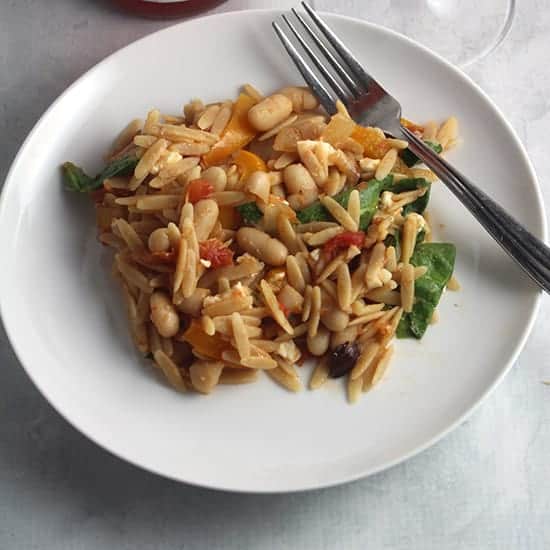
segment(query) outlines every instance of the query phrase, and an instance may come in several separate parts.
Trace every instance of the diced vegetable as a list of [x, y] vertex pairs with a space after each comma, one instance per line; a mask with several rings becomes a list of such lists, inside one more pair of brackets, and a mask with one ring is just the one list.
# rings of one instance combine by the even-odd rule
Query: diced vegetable
[[189, 184], [187, 193], [189, 202], [193, 204], [197, 203], [198, 201], [209, 197], [214, 191], [214, 187], [211, 182], [205, 179], [197, 179], [190, 182]]
[[200, 255], [201, 259], [211, 262], [211, 268], [214, 269], [232, 264], [234, 252], [226, 246], [225, 246], [223, 242], [216, 238], [212, 238], [202, 242], [199, 245]]
[[[383, 180], [372, 180], [367, 183], [360, 184], [358, 188], [360, 197], [360, 219], [359, 228], [362, 232], [367, 229], [377, 208], [380, 195], [384, 190], [391, 188], [393, 180], [393, 176], [389, 175]], [[301, 223], [307, 223], [315, 221], [332, 221], [333, 219], [327, 209], [318, 200], [313, 204], [297, 213], [298, 219]], [[346, 189], [333, 197], [342, 207], [347, 208], [350, 193], [352, 189]]]
[[232, 116], [223, 133], [222, 138], [208, 153], [203, 156], [203, 161], [206, 167], [221, 164], [231, 155], [251, 142], [257, 133], [248, 120], [248, 112], [253, 105], [257, 102], [248, 95], [241, 93], [233, 106]]
[[267, 171], [266, 165], [262, 158], [252, 152], [245, 150], [240, 150], [233, 156], [233, 161], [236, 165], [243, 180], [247, 179], [249, 175], [256, 171]]
[[338, 113], [333, 115], [329, 123], [323, 131], [322, 136], [322, 140], [329, 143], [335, 147], [339, 147], [354, 131], [356, 127], [356, 123], [351, 119], [343, 114]]
[[258, 207], [255, 202], [252, 202], [237, 206], [236, 209], [239, 213], [245, 225], [253, 225], [257, 224], [261, 220], [263, 215], [261, 211]]
[[415, 281], [415, 302], [412, 312], [404, 314], [397, 329], [398, 338], [413, 337], [419, 339], [423, 336], [427, 328], [444, 289], [453, 273], [456, 251], [455, 245], [448, 243], [423, 243], [417, 246], [411, 258], [411, 264], [415, 266], [424, 266], [429, 269], [424, 275]]
[[365, 238], [365, 233], [361, 231], [356, 232], [352, 231], [345, 231], [337, 235], [325, 243], [323, 247], [323, 252], [332, 258], [338, 254], [341, 250], [346, 250], [351, 246], [357, 246], [358, 248], [362, 248]]
[[[420, 160], [410, 149], [406, 149], [400, 153], [401, 158], [405, 164], [409, 167], [413, 166], [420, 162]], [[439, 155], [442, 151], [442, 146], [438, 143], [427, 141], [423, 142], [428, 146], [435, 152]]]
[[200, 321], [194, 319], [183, 335], [182, 339], [190, 344], [195, 351], [204, 356], [212, 359], [219, 360], [222, 358], [222, 353], [229, 348], [229, 344], [223, 340], [219, 334], [217, 334], [210, 336], [203, 331]]
[[392, 147], [383, 135], [378, 129], [370, 127], [364, 127], [357, 125], [351, 135], [352, 138], [363, 146], [365, 156], [376, 159], [381, 159]]

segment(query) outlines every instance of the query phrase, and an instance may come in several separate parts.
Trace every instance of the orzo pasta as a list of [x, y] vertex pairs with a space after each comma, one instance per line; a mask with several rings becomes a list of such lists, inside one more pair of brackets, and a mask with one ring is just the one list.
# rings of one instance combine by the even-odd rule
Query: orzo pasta
[[[435, 308], [453, 273], [455, 249], [451, 243], [435, 243], [425, 212], [434, 175], [418, 165], [404, 140], [386, 136], [381, 129], [357, 126], [341, 105], [334, 117], [326, 117], [309, 89], [288, 86], [267, 97], [247, 83], [236, 100], [210, 103], [194, 100], [178, 115], [165, 115], [156, 109], [126, 125], [108, 156], [109, 164], [94, 178], [70, 162], [63, 165], [66, 188], [91, 194], [95, 202], [100, 242], [114, 249], [114, 274], [120, 283], [129, 316], [130, 331], [139, 351], [153, 362], [175, 389], [210, 393], [217, 385], [253, 383], [262, 372], [293, 393], [302, 387], [301, 371], [310, 363], [309, 388], [318, 389], [330, 378], [347, 377], [347, 395], [351, 402], [378, 383], [387, 370], [395, 336], [420, 338], [436, 317]], [[439, 126], [432, 122], [424, 126], [404, 121], [438, 153], [457, 141], [458, 123], [453, 116]]]

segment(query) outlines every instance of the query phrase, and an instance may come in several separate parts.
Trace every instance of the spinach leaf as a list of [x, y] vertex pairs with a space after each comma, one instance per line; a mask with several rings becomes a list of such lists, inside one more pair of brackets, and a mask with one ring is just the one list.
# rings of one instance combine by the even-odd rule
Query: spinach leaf
[[[389, 175], [383, 180], [371, 180], [366, 186], [359, 190], [360, 202], [360, 218], [359, 229], [363, 231], [367, 229], [378, 206], [380, 195], [384, 190], [391, 188], [393, 181], [393, 176]], [[315, 221], [332, 221], [333, 219], [331, 215], [325, 207], [319, 201], [315, 201], [314, 203], [297, 213], [298, 220], [302, 223], [307, 223]], [[346, 209], [352, 189], [345, 189], [332, 198]]]
[[[333, 221], [331, 216], [327, 209], [319, 202], [321, 201], [316, 201], [309, 206], [297, 212], [297, 218], [300, 223], [304, 224], [316, 221]], [[336, 199], [336, 195], [334, 198]]]
[[443, 291], [453, 272], [456, 253], [455, 245], [448, 243], [422, 243], [416, 247], [410, 262], [415, 266], [426, 266], [428, 270], [425, 275], [415, 281], [415, 294], [416, 300], [412, 312], [404, 314], [398, 327], [397, 332], [397, 338], [413, 337], [418, 339], [422, 338], [429, 324], [434, 311], [441, 297]]
[[389, 190], [394, 193], [400, 193], [415, 190], [422, 187], [429, 187], [430, 183], [424, 178], [407, 178], [396, 181], [392, 184]]
[[128, 176], [132, 174], [139, 161], [139, 159], [133, 156], [127, 156], [111, 161], [95, 178], [98, 187], [102, 185], [104, 180], [116, 176]]
[[[401, 154], [401, 158], [405, 164], [409, 167], [413, 167], [415, 165], [420, 162], [420, 159], [413, 153], [408, 149], [405, 149]], [[439, 154], [442, 152], [442, 148], [440, 144], [428, 141], [423, 142], [428, 146], [435, 152]]]
[[62, 166], [65, 188], [72, 191], [81, 192], [91, 192], [101, 187], [105, 179], [116, 176], [128, 176], [133, 172], [138, 162], [138, 158], [131, 156], [127, 156], [122, 158], [113, 160], [98, 174], [93, 178], [87, 175], [81, 168], [70, 162], [66, 162]]
[[81, 168], [70, 162], [65, 162], [62, 166], [64, 185], [66, 189], [77, 192], [87, 192], [96, 188], [93, 185], [94, 179], [87, 175]]
[[255, 202], [249, 202], [236, 207], [245, 225], [253, 225], [259, 222], [262, 218], [263, 214], [256, 204]]
[[431, 189], [429, 188], [423, 196], [419, 197], [414, 201], [403, 208], [402, 215], [405, 216], [411, 212], [415, 212], [421, 214], [425, 211], [427, 207], [429, 202], [430, 194]]
[[420, 214], [424, 212], [428, 204], [430, 196], [431, 186], [430, 182], [423, 178], [406, 178], [394, 183], [390, 189], [394, 193], [399, 193], [418, 189], [426, 186], [428, 189], [425, 194], [403, 208], [403, 215], [405, 216], [411, 212], [416, 212]]

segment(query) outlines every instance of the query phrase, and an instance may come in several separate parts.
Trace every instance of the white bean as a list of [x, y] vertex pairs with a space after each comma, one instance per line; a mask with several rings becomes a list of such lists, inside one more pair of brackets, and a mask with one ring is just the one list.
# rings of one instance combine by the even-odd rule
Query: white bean
[[305, 110], [312, 110], [318, 107], [319, 103], [317, 99], [309, 89], [305, 87], [286, 87], [278, 91], [278, 93], [286, 96], [292, 103], [293, 109], [296, 113], [300, 113]]
[[148, 246], [151, 252], [166, 252], [170, 250], [171, 245], [167, 230], [166, 228], [158, 228], [152, 232], [149, 236], [148, 241]]
[[258, 131], [265, 132], [269, 130], [287, 118], [291, 114], [293, 107], [291, 100], [283, 94], [275, 94], [267, 97], [250, 109], [248, 113], [248, 119], [251, 125]]
[[349, 320], [349, 315], [341, 310], [335, 307], [325, 311], [321, 315], [321, 322], [330, 330], [334, 332], [338, 332], [343, 330], [347, 327]]
[[176, 335], [179, 330], [179, 316], [170, 299], [167, 294], [161, 291], [156, 291], [151, 295], [150, 302], [150, 306], [151, 312], [150, 317], [152, 322], [160, 335], [165, 338], [170, 338]]
[[293, 194], [299, 193], [306, 189], [317, 188], [315, 183], [309, 171], [300, 163], [296, 163], [288, 166], [284, 169], [283, 176], [283, 180], [288, 193]]
[[288, 254], [288, 251], [285, 245], [277, 239], [271, 237], [266, 233], [257, 229], [248, 227], [241, 227], [237, 232], [236, 238], [239, 245], [242, 249], [268, 264], [275, 266], [279, 266], [284, 265]]
[[209, 236], [215, 225], [219, 214], [219, 208], [217, 202], [212, 199], [203, 199], [194, 204], [194, 210], [195, 230], [198, 242], [206, 240]]
[[198, 391], [205, 394], [210, 393], [217, 384], [223, 369], [223, 364], [220, 362], [195, 361], [191, 366], [189, 370], [190, 377], [194, 388]]
[[197, 288], [194, 292], [190, 297], [184, 298], [177, 304], [177, 308], [182, 312], [186, 314], [194, 317], [198, 317], [202, 308], [204, 298], [210, 294], [210, 290], [203, 288]]
[[328, 350], [330, 341], [330, 333], [324, 326], [319, 326], [318, 330], [316, 335], [312, 337], [307, 336], [307, 346], [309, 351], [315, 356], [322, 356]]
[[358, 333], [358, 325], [352, 325], [354, 326], [348, 327], [341, 331], [331, 333], [330, 349], [334, 349], [340, 345], [347, 342], [353, 342], [356, 340]]
[[227, 176], [225, 171], [220, 167], [216, 166], [212, 166], [202, 172], [201, 177], [206, 180], [210, 182], [213, 186], [215, 192], [224, 191], [227, 183]]

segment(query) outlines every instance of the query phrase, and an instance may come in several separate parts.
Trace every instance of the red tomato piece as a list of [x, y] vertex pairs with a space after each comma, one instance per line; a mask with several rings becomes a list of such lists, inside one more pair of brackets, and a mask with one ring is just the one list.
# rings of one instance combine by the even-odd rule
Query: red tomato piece
[[356, 232], [350, 231], [345, 231], [337, 235], [325, 243], [323, 248], [323, 252], [332, 258], [342, 251], [354, 245], [360, 248], [363, 246], [365, 238], [365, 233], [360, 231]]
[[194, 204], [200, 200], [207, 198], [214, 192], [214, 187], [208, 180], [204, 179], [196, 179], [190, 182], [187, 193], [189, 202]]
[[211, 262], [211, 268], [214, 269], [232, 264], [234, 252], [222, 243], [219, 239], [214, 238], [201, 242], [199, 245], [201, 259]]

